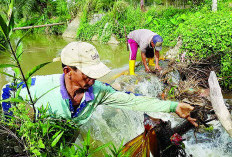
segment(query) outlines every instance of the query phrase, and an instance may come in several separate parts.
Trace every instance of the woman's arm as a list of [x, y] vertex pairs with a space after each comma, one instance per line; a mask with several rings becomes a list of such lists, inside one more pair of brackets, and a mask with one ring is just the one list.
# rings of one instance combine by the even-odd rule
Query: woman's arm
[[141, 52], [141, 56], [144, 67], [145, 67], [145, 71], [147, 72], [151, 72], [148, 66], [146, 61], [146, 57], [145, 52]]
[[156, 51], [155, 49], [155, 61], [156, 65], [155, 63], [155, 69], [161, 70], [161, 67], [159, 65], [159, 51]]

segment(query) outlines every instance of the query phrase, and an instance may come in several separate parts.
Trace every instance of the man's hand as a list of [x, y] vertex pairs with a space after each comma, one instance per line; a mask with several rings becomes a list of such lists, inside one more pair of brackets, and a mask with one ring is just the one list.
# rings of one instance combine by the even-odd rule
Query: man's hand
[[183, 103], [179, 103], [176, 109], [176, 112], [179, 117], [184, 118], [186, 119], [196, 127], [199, 125], [196, 123], [196, 119], [190, 117], [190, 112], [195, 108], [189, 105], [190, 104]]

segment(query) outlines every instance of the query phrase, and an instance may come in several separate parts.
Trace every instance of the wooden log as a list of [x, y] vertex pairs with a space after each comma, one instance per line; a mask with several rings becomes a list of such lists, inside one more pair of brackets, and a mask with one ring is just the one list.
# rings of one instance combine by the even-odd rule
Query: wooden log
[[57, 25], [61, 25], [66, 24], [64, 22], [62, 23], [57, 23], [42, 25], [32, 26], [20, 27], [12, 29], [14, 30], [21, 30], [34, 28], [45, 27], [49, 27]]
[[210, 75], [208, 80], [210, 89], [210, 97], [213, 108], [218, 118], [222, 125], [231, 137], [232, 137], [232, 119], [230, 114], [227, 108], [224, 103], [223, 97], [221, 91], [221, 89], [218, 82], [216, 75], [214, 71], [211, 71]]

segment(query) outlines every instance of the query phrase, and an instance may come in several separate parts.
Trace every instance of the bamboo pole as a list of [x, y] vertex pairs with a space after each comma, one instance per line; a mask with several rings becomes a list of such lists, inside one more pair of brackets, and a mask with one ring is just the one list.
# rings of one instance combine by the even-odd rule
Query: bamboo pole
[[45, 27], [49, 27], [57, 25], [61, 25], [66, 24], [64, 22], [62, 23], [57, 23], [42, 25], [32, 26], [20, 27], [12, 29], [14, 30], [21, 30], [34, 28]]
[[222, 125], [231, 137], [232, 137], [232, 119], [230, 114], [227, 108], [224, 103], [223, 97], [221, 91], [221, 89], [218, 82], [216, 75], [214, 71], [211, 71], [210, 75], [208, 80], [210, 89], [210, 97], [213, 108], [218, 118]]

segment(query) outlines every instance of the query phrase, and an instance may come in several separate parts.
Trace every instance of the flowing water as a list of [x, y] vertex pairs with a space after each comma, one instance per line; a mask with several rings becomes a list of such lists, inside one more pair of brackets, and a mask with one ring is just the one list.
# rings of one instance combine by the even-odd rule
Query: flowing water
[[[144, 131], [143, 122], [143, 112], [134, 111], [117, 109], [110, 107], [103, 106], [99, 106], [96, 110], [91, 118], [87, 123], [81, 127], [81, 135], [85, 135], [88, 130], [90, 130], [93, 138], [99, 143], [101, 144], [113, 141], [116, 146], [120, 145], [122, 140], [124, 144], [139, 135]], [[210, 131], [206, 131], [194, 132], [194, 130], [191, 130], [184, 135], [183, 136], [185, 140], [184, 142], [186, 149], [187, 154], [190, 156], [190, 154], [194, 157], [232, 157], [232, 138], [227, 134], [218, 121], [212, 121], [211, 123], [214, 129]], [[155, 80], [159, 78], [153, 78], [153, 83], [152, 81], [142, 80], [138, 85], [140, 86], [135, 86], [137, 92], [144, 95], [150, 96], [154, 96], [154, 93], [157, 93], [157, 89], [162, 89], [162, 84]], [[155, 118], [159, 118], [165, 121], [170, 120], [173, 127], [184, 122], [184, 120], [178, 117], [174, 114], [163, 113], [145, 112], [149, 115]], [[78, 144], [81, 142], [77, 139], [76, 143]]]
[[[52, 61], [54, 57], [59, 57], [62, 48], [70, 42], [76, 40], [72, 39], [64, 39], [60, 36], [51, 36], [37, 35], [32, 36], [28, 36], [24, 38], [23, 43], [23, 47], [24, 53], [22, 56], [22, 67], [25, 74], [29, 70], [35, 66], [45, 62]], [[96, 47], [99, 52], [101, 60], [110, 68], [113, 70], [111, 74], [112, 75], [122, 71], [124, 69], [128, 69], [128, 60], [129, 54], [126, 50], [126, 46], [123, 44], [118, 46], [116, 45], [111, 45], [101, 44], [97, 42], [91, 42]], [[55, 62], [50, 64], [38, 71], [35, 75], [45, 75], [58, 73], [62, 73], [61, 62]], [[10, 57], [0, 52], [0, 63], [12, 63]], [[0, 88], [10, 80], [10, 78], [0, 74]], [[3, 72], [13, 73], [12, 68], [7, 68]], [[103, 78], [105, 82], [110, 75]], [[13, 42], [15, 42], [19, 39], [15, 38]], [[138, 61], [141, 57], [138, 54]]]
[[[90, 129], [94, 139], [101, 143], [105, 143], [110, 141], [114, 142], [116, 146], [119, 146], [122, 140], [126, 143], [128, 141], [141, 134], [144, 130], [142, 122], [143, 122], [143, 112], [138, 112], [116, 109], [108, 107], [99, 106], [96, 111], [88, 123], [82, 126], [82, 131], [83, 133]], [[193, 131], [189, 131], [184, 137], [186, 138], [185, 144], [187, 153], [191, 154], [195, 157], [226, 157], [232, 156], [232, 140], [222, 128], [219, 122], [215, 121], [213, 124], [214, 128], [213, 132], [196, 133], [197, 141], [195, 140]], [[23, 45], [24, 53], [22, 57], [22, 67], [24, 72], [25, 72], [37, 65], [45, 62], [52, 61], [53, 58], [58, 57], [63, 47], [68, 43], [75, 40], [65, 39], [59, 36], [51, 36], [35, 35], [26, 37], [23, 41]], [[106, 82], [110, 82], [112, 76], [125, 70], [128, 69], [128, 61], [129, 53], [126, 49], [125, 44], [117, 45], [111, 45], [101, 44], [97, 42], [91, 43], [96, 47], [99, 52], [101, 60], [109, 67], [113, 70], [111, 73], [100, 80]], [[143, 80], [136, 85], [136, 91], [149, 96], [156, 96], [158, 91], [162, 91], [162, 85], [154, 76], [149, 81]], [[58, 73], [62, 73], [61, 64], [60, 62], [53, 62], [40, 70], [34, 75], [45, 75]], [[164, 120], [170, 120], [174, 126], [183, 121], [183, 120], [171, 114], [163, 113], [147, 113], [156, 118], [161, 118]], [[5, 84], [10, 81], [10, 78], [0, 74], [0, 89]], [[6, 55], [0, 53], [0, 63], [10, 63], [11, 59]], [[12, 69], [8, 68], [3, 72], [13, 73]], [[137, 61], [141, 60], [140, 53], [137, 54]], [[227, 96], [227, 98], [231, 98], [231, 96]], [[15, 37], [15, 43], [17, 40]]]

